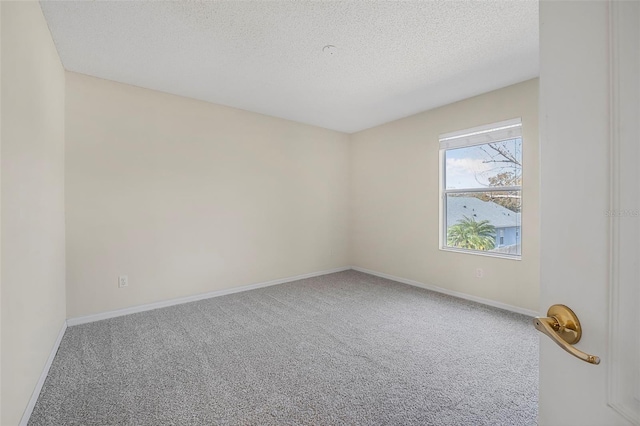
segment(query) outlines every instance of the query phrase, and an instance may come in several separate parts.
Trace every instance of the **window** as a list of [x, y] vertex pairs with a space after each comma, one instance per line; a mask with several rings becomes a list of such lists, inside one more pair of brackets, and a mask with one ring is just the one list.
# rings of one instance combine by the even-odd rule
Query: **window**
[[441, 174], [441, 249], [514, 258], [519, 259], [521, 254], [522, 163], [522, 144], [521, 119], [516, 119], [446, 134], [440, 136]]

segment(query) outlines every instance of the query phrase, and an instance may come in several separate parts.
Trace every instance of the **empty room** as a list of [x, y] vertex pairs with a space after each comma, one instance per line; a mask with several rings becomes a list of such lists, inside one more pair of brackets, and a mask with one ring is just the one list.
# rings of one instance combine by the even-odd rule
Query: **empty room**
[[640, 148], [640, 1], [292, 1], [0, 1], [0, 425], [640, 425], [640, 303]]

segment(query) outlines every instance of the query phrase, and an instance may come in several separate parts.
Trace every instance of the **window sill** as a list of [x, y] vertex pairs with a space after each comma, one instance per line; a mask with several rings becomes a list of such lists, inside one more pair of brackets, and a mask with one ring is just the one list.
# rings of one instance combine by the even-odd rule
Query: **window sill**
[[459, 249], [447, 247], [440, 247], [440, 250], [443, 251], [464, 254], [479, 256], [491, 257], [519, 261], [522, 259], [522, 255], [513, 255], [497, 253], [479, 251], [473, 250]]

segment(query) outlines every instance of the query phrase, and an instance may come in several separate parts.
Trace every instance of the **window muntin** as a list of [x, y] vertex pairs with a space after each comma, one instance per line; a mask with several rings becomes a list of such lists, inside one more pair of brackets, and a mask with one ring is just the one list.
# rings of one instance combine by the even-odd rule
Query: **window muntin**
[[521, 257], [522, 153], [521, 119], [516, 119], [440, 136], [441, 156], [441, 188], [442, 226], [441, 249], [517, 258]]

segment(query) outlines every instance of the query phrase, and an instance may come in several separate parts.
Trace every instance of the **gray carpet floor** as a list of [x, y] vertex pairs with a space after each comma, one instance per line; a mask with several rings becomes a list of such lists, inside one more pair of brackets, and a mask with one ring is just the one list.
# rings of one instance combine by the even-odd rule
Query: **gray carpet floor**
[[536, 423], [538, 392], [538, 337], [528, 317], [447, 296], [354, 271], [348, 271], [68, 328], [28, 425], [361, 425], [532, 425]]

